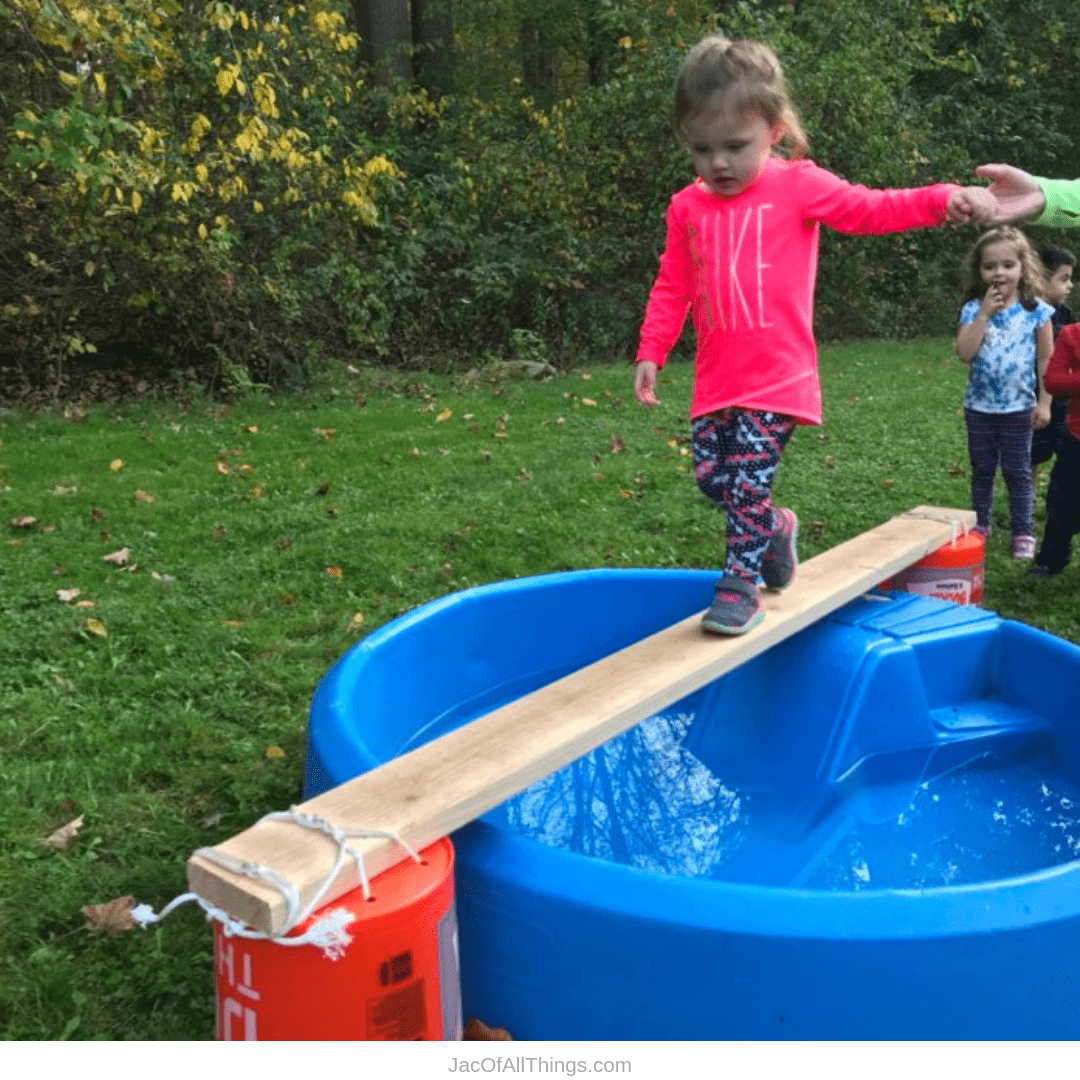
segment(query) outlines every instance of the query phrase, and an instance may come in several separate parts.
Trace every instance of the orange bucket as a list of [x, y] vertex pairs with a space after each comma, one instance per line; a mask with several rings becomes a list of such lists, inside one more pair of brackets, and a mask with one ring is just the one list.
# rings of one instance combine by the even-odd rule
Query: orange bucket
[[980, 604], [983, 593], [984, 561], [984, 537], [969, 531], [956, 540], [945, 545], [910, 566], [882, 584], [882, 588], [909, 592], [951, 601], [960, 604]]
[[214, 923], [217, 1040], [364, 1040], [368, 1041], [461, 1040], [462, 1031], [456, 914], [453, 883], [454, 853], [450, 839], [444, 838], [420, 852], [421, 864], [408, 858], [371, 880], [371, 898], [366, 900], [360, 887], [321, 908], [290, 933], [297, 937], [328, 911], [345, 908], [356, 917], [345, 929], [353, 939], [339, 959], [330, 959], [316, 945], [283, 946], [271, 940], [226, 936], [219, 921]]

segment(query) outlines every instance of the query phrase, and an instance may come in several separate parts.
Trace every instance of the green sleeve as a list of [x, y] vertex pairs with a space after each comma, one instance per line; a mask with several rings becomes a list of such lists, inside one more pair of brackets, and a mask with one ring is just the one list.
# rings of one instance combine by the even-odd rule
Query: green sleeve
[[1046, 207], [1039, 216], [1031, 220], [1028, 224], [1056, 228], [1073, 228], [1080, 227], [1080, 180], [1066, 180], [1035, 178], [1046, 198]]

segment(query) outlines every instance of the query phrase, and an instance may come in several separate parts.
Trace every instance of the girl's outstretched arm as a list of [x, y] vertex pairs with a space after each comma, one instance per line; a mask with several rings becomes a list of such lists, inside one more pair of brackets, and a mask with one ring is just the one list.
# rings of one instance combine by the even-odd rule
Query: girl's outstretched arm
[[985, 164], [976, 169], [976, 175], [991, 181], [989, 188], [997, 203], [997, 213], [994, 220], [998, 222], [1006, 222], [1035, 216], [1042, 213], [1046, 206], [1046, 197], [1036, 178], [1021, 169], [1005, 164]]

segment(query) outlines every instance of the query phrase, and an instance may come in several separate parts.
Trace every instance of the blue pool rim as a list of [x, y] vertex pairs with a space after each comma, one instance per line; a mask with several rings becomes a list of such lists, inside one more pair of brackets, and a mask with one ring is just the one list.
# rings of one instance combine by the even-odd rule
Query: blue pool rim
[[[496, 827], [481, 818], [453, 835], [463, 872], [482, 863], [484, 874], [565, 903], [594, 907], [645, 920], [675, 923], [687, 927], [780, 938], [900, 941], [1020, 929], [1080, 916], [1080, 860], [1021, 875], [968, 884], [915, 889], [815, 890], [697, 879], [642, 870], [556, 849]], [[601, 569], [558, 573], [481, 585], [431, 601], [387, 623], [353, 646], [326, 674], [312, 702], [306, 798], [382, 763], [369, 750], [349, 717], [353, 697], [385, 645], [457, 605], [483, 603], [501, 594], [521, 594], [536, 588], [560, 588], [604, 574], [620, 577], [678, 575], [700, 587], [701, 602], [667, 619], [668, 624], [705, 607], [716, 579], [715, 571]], [[1075, 646], [1020, 624], [1011, 624], [1020, 634], [1045, 637], [1044, 648], [1074, 654]]]

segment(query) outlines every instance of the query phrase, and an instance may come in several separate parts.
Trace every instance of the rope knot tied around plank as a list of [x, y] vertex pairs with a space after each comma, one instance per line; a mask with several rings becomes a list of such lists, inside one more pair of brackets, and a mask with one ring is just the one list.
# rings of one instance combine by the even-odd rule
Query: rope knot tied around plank
[[137, 905], [131, 912], [133, 920], [142, 928], [160, 921], [173, 910], [185, 903], [195, 902], [202, 908], [208, 918], [220, 922], [225, 936], [267, 940], [286, 946], [315, 945], [330, 960], [340, 959], [353, 939], [345, 928], [355, 920], [355, 915], [344, 908], [337, 908], [318, 919], [301, 935], [287, 936], [314, 912], [349, 858], [354, 862], [365, 900], [371, 899], [371, 887], [362, 852], [348, 842], [352, 838], [387, 839], [396, 842], [417, 863], [421, 862], [419, 854], [395, 833], [389, 831], [341, 827], [319, 816], [304, 813], [294, 806], [289, 811], [266, 814], [260, 821], [288, 822], [327, 835], [337, 844], [337, 856], [334, 864], [321, 885], [302, 909], [299, 891], [292, 882], [269, 867], [247, 860], [242, 860], [210, 847], [200, 848], [194, 853], [236, 874], [272, 885], [283, 895], [287, 905], [287, 917], [280, 932], [268, 933], [253, 929], [191, 891], [175, 898], [157, 914], [146, 904]]
[[950, 526], [951, 531], [949, 544], [953, 545], [969, 531], [968, 527], [964, 520], [954, 515], [929, 511], [913, 510], [902, 513], [899, 517], [936, 521]]

